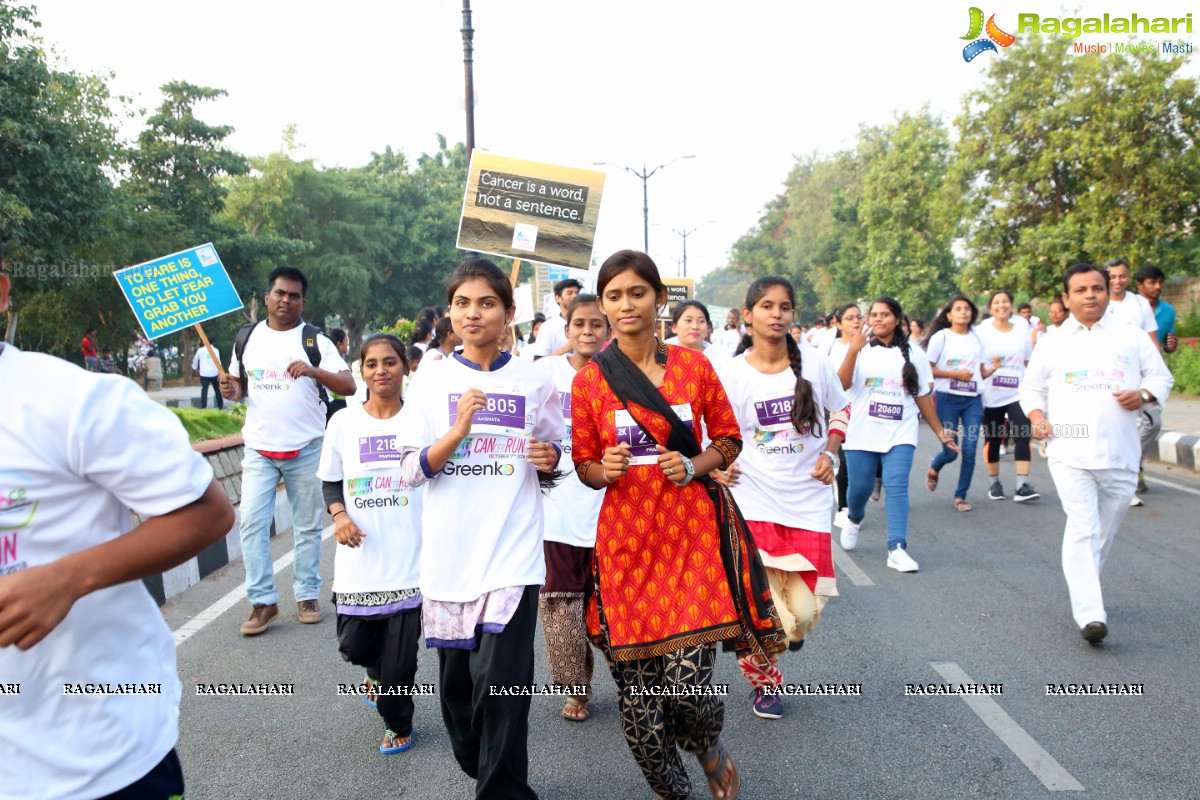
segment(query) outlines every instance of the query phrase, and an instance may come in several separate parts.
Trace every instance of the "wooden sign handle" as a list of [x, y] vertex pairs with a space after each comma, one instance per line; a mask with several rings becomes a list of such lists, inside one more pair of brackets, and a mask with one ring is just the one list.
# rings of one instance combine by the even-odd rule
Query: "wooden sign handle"
[[200, 323], [196, 323], [194, 327], [209, 355], [218, 370], [220, 380], [223, 381], [228, 377], [220, 361], [216, 355]]

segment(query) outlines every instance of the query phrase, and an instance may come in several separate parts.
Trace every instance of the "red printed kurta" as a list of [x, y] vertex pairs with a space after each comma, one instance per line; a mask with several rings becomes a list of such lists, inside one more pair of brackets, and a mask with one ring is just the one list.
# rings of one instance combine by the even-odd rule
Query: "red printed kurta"
[[[597, 529], [594, 561], [599, 599], [591, 597], [587, 611], [589, 633], [595, 640], [602, 636], [599, 613], [602, 605], [612, 658], [619, 660], [647, 658], [697, 644], [736, 638], [742, 630], [729, 589], [721, 557], [715, 511], [704, 487], [696, 480], [681, 488], [668, 480], [657, 465], [637, 465], [606, 489]], [[659, 391], [670, 405], [690, 404], [698, 445], [701, 419], [710, 439], [740, 436], [739, 426], [723, 388], [706, 356], [687, 349], [668, 345], [666, 376]], [[605, 449], [617, 445], [615, 412], [623, 409], [595, 363], [590, 363], [577, 373], [572, 386], [572, 457], [575, 463], [601, 460]], [[667, 441], [671, 430], [666, 418], [631, 402], [630, 410], [660, 444]]]

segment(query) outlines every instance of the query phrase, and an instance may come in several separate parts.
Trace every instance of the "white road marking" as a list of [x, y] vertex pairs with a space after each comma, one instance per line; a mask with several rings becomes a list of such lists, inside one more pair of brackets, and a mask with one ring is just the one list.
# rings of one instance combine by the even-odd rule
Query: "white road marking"
[[854, 585], [862, 587], [875, 586], [874, 582], [835, 541], [832, 548], [833, 559], [837, 567]]
[[[244, 585], [239, 585], [186, 622], [173, 632], [176, 647], [177, 647], [235, 606], [246, 597]], [[290, 549], [273, 562], [273, 574], [277, 575], [294, 562], [294, 550]], [[335, 526], [331, 525], [322, 530], [322, 541], [331, 537]]]
[[[968, 706], [1025, 765], [1046, 788], [1052, 791], [1083, 791], [1084, 787], [1068, 772], [991, 698], [983, 695], [960, 695]], [[930, 666], [935, 670], [949, 683], [975, 684], [974, 680], [955, 662], [930, 662]]]
[[1195, 495], [1200, 496], [1200, 490], [1157, 478], [1158, 477], [1145, 476], [1146, 482], [1160, 485], [1188, 493]]

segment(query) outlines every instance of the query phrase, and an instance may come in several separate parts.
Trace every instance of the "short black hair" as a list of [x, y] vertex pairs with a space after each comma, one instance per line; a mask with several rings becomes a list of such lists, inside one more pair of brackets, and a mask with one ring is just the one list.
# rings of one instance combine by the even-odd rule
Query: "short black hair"
[[329, 337], [330, 341], [336, 346], [348, 337], [346, 333], [342, 328], [335, 328], [330, 331]]
[[[1064, 275], [1063, 282], [1064, 292], [1068, 294], [1070, 290], [1069, 283], [1070, 278], [1076, 275], [1092, 272], [1099, 272], [1103, 277], [1106, 290], [1108, 290], [1110, 285], [1109, 275], [1107, 269], [1090, 264], [1084, 263], [1077, 263], [1070, 266]], [[1120, 261], [1126, 263], [1121, 259], [1117, 259], [1113, 261]]]
[[1149, 264], [1145, 264], [1136, 272], [1135, 281], [1139, 284], [1148, 280], [1165, 280], [1165, 274], [1159, 267]]
[[1052, 306], [1056, 304], [1061, 305], [1065, 310], [1066, 306], [1065, 301], [1060, 297], [1055, 297], [1049, 301], [1048, 306]]
[[572, 278], [568, 278], [554, 283], [553, 289], [555, 297], [561, 297], [563, 292], [567, 289], [573, 287], [582, 292], [583, 285], [579, 280]]
[[1018, 305], [1017, 310], [1018, 312], [1029, 309], [1028, 310], [1032, 311], [1032, 307], [1030, 303], [1025, 302]]
[[437, 311], [435, 307], [430, 306], [428, 307], [424, 307], [419, 310], [417, 316], [417, 321], [425, 321], [429, 322], [431, 327], [437, 316]]
[[306, 297], [308, 284], [307, 279], [303, 272], [293, 267], [281, 266], [272, 270], [268, 277], [268, 284], [267, 288], [268, 292], [273, 288], [276, 281], [279, 278], [295, 281], [300, 283], [302, 287], [302, 297]]
[[1119, 257], [1105, 262], [1104, 267], [1105, 270], [1114, 266], [1125, 266], [1128, 270], [1129, 266], [1128, 262], [1124, 257]]

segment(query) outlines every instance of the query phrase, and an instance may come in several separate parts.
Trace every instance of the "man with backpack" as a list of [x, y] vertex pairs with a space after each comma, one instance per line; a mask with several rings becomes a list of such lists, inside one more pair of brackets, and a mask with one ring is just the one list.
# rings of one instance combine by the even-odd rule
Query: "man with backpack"
[[322, 502], [321, 485], [316, 475], [323, 439], [328, 390], [349, 397], [357, 388], [348, 367], [331, 341], [315, 327], [304, 322], [301, 316], [307, 289], [307, 278], [297, 269], [281, 266], [270, 273], [265, 301], [267, 321], [245, 326], [238, 332], [227, 376], [221, 383], [222, 396], [232, 401], [246, 400], [240, 517], [241, 548], [247, 576], [246, 587], [253, 610], [239, 631], [246, 636], [261, 634], [278, 616], [278, 593], [275, 586], [269, 542], [278, 483], [283, 480], [292, 514], [294, 537], [294, 592], [300, 622], [310, 624], [322, 621], [319, 606]]

